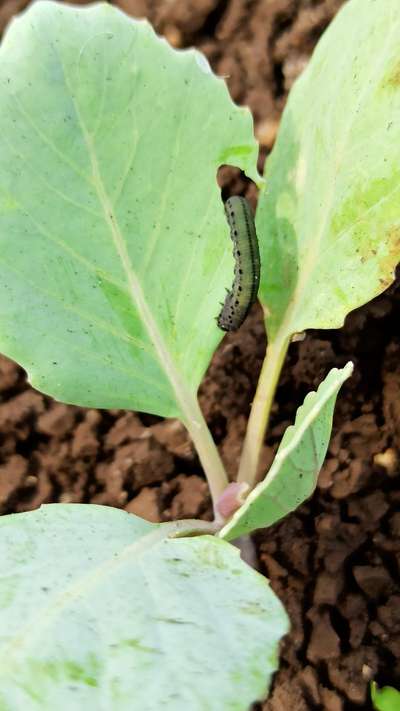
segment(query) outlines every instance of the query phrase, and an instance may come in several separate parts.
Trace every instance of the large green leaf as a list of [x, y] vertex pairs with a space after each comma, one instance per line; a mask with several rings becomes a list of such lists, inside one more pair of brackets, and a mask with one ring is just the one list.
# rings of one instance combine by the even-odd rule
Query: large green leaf
[[268, 333], [271, 340], [279, 340], [308, 328], [335, 328], [341, 326], [347, 313], [383, 291], [392, 282], [395, 266], [400, 260], [400, 7], [398, 0], [350, 0], [340, 11], [320, 41], [307, 68], [292, 90], [284, 114], [276, 145], [267, 163], [265, 191], [260, 196], [257, 221], [263, 267], [260, 297], [266, 308]]
[[338, 392], [342, 384], [352, 373], [353, 365], [350, 361], [343, 369], [339, 370], [335, 368], [331, 370], [316, 392], [310, 392], [306, 397], [303, 404], [297, 411], [295, 423], [286, 430], [273, 463], [265, 479], [253, 489], [242, 506], [218, 534], [228, 541], [259, 528], [270, 526], [296, 508], [311, 495], [315, 488], [318, 475], [324, 460], [331, 433], [333, 412]]
[[2, 517], [0, 521], [0, 711], [82, 711], [131, 711], [135, 709], [178, 711], [246, 711], [252, 701], [265, 694], [271, 675], [277, 665], [277, 647], [279, 639], [287, 630], [286, 614], [265, 579], [242, 562], [237, 549], [211, 535], [170, 539], [168, 533], [185, 523], [154, 525], [116, 509], [91, 505], [51, 505], [34, 512]]
[[203, 55], [193, 50], [176, 52], [143, 21], [134, 21], [107, 3], [83, 8], [38, 1], [7, 31], [0, 54], [0, 350], [23, 365], [33, 385], [59, 399], [84, 406], [130, 408], [167, 415], [182, 415], [188, 393], [194, 393], [222, 334], [215, 322], [226, 287], [231, 285], [233, 266], [230, 239], [216, 179], [219, 164], [232, 162], [258, 181], [256, 169], [257, 148], [249, 110], [233, 105], [223, 80], [213, 75]]

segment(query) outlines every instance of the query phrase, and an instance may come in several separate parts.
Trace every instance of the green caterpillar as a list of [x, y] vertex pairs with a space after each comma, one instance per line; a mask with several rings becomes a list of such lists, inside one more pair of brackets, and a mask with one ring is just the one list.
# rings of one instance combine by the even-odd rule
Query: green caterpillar
[[234, 282], [231, 289], [228, 293], [217, 320], [218, 327], [225, 331], [234, 331], [238, 329], [245, 319], [252, 304], [256, 301], [259, 286], [260, 274], [260, 259], [259, 250], [253, 215], [248, 201], [244, 197], [235, 196], [228, 199], [225, 204], [225, 212], [231, 232], [231, 236], [234, 246], [233, 253], [235, 260]]

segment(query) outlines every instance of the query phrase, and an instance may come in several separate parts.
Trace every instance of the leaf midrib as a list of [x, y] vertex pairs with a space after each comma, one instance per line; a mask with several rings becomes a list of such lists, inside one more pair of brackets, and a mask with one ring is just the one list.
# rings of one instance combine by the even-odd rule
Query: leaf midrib
[[[282, 465], [291, 455], [298, 445], [307, 429], [309, 428], [315, 444], [315, 436], [312, 427], [314, 422], [322, 410], [333, 396], [337, 393], [344, 382], [351, 374], [353, 370], [353, 365], [350, 361], [344, 368], [336, 373], [332, 383], [326, 390], [322, 398], [318, 400], [318, 390], [313, 393], [316, 402], [311, 407], [309, 412], [302, 420], [298, 427], [297, 431], [289, 442], [282, 450], [278, 451], [270, 470], [263, 481], [254, 488], [250, 493], [242, 507], [237, 511], [229, 522], [222, 528], [218, 534], [219, 537], [224, 538], [238, 524], [250, 507], [252, 503], [258, 499], [269, 487], [280, 471]], [[291, 428], [296, 428], [299, 411], [296, 416], [296, 420]], [[305, 401], [301, 407], [304, 407]]]
[[29, 634], [37, 638], [42, 631], [69, 606], [80, 597], [88, 595], [102, 580], [115, 574], [121, 566], [128, 563], [135, 564], [140, 567], [143, 575], [142, 557], [153, 548], [162, 542], [171, 542], [175, 539], [193, 535], [207, 534], [212, 535], [215, 531], [212, 523], [193, 519], [188, 519], [158, 524], [151, 524], [142, 520], [145, 527], [144, 532], [132, 532], [132, 538], [136, 535], [137, 540], [128, 544], [122, 544], [121, 550], [115, 552], [107, 558], [98, 562], [88, 573], [85, 568], [77, 574], [77, 578], [67, 587], [56, 594], [54, 600], [40, 610], [17, 633], [0, 648], [0, 656], [3, 660], [0, 666], [0, 676], [6, 666], [10, 667], [16, 660], [15, 655], [30, 642]]
[[167, 536], [165, 529], [162, 525], [140, 536], [139, 540], [127, 546], [120, 552], [103, 561], [93, 569], [80, 576], [64, 590], [59, 593], [51, 604], [45, 607], [12, 638], [0, 650], [0, 655], [3, 659], [1, 666], [3, 670], [6, 666], [10, 667], [16, 660], [15, 655], [30, 642], [32, 637], [36, 637], [67, 607], [80, 596], [87, 595], [90, 590], [96, 587], [104, 577], [110, 576], [123, 564], [132, 559], [137, 563], [141, 556]]
[[92, 136], [87, 128], [67, 75], [61, 56], [57, 53], [64, 78], [65, 85], [69, 92], [87, 151], [91, 167], [93, 184], [107, 225], [109, 229], [116, 252], [120, 260], [126, 279], [130, 296], [147, 331], [150, 341], [153, 345], [157, 359], [171, 386], [178, 406], [183, 415], [186, 422], [194, 420], [194, 409], [192, 405], [193, 395], [185, 386], [161, 334], [159, 328], [147, 303], [137, 276], [132, 266], [123, 235], [112, 203], [109, 197], [103, 181]]

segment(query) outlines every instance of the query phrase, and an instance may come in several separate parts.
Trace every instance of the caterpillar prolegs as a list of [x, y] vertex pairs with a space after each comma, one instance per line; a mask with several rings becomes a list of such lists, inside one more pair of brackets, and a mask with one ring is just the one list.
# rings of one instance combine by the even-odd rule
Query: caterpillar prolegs
[[226, 297], [221, 311], [217, 319], [217, 326], [224, 331], [234, 331], [238, 329], [245, 319], [252, 304], [256, 301], [259, 286], [260, 274], [260, 259], [258, 243], [252, 211], [248, 202], [244, 197], [235, 196], [228, 199], [225, 204], [225, 212], [231, 232], [231, 237], [234, 246], [233, 253], [235, 260], [234, 282]]

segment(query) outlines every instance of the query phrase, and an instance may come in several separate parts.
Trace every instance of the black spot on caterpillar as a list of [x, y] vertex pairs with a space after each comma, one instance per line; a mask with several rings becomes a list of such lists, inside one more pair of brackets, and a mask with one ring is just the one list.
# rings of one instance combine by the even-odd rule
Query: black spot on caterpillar
[[259, 250], [253, 215], [249, 204], [244, 197], [235, 196], [228, 199], [225, 205], [225, 212], [231, 232], [231, 237], [234, 246], [233, 253], [235, 260], [234, 282], [226, 297], [220, 314], [217, 319], [217, 326], [224, 331], [234, 331], [238, 329], [245, 319], [252, 304], [256, 301], [259, 286], [260, 274], [260, 259]]

